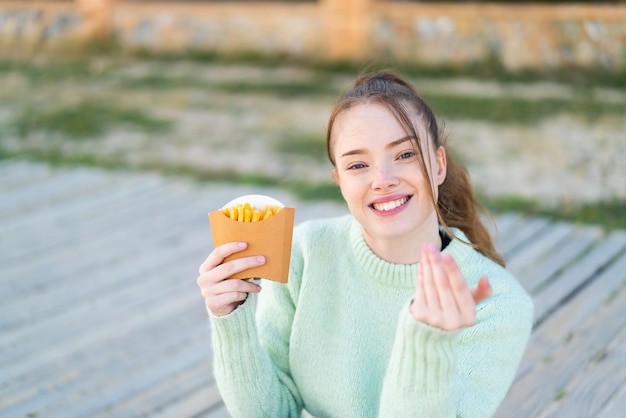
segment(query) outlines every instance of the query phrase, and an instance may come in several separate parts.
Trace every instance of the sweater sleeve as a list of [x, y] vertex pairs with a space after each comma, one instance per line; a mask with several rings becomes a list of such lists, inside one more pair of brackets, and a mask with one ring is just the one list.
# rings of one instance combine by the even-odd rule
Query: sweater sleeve
[[478, 306], [476, 324], [457, 332], [447, 332], [415, 321], [407, 306], [402, 310], [388, 369], [382, 390], [379, 417], [407, 416], [442, 417], [491, 417], [504, 398], [514, 378], [528, 341], [532, 325], [533, 305], [526, 294], [510, 295], [503, 294], [489, 298]]
[[287, 360], [275, 361], [259, 341], [255, 316], [257, 295], [250, 294], [247, 301], [230, 314], [220, 317], [210, 315], [212, 328], [212, 341], [214, 356], [214, 374], [221, 395], [232, 417], [299, 417], [302, 408], [300, 395], [287, 370]]
[[289, 360], [289, 350], [292, 326], [296, 308], [295, 302], [301, 281], [303, 260], [297, 233], [295, 229], [291, 258], [289, 279], [287, 284], [283, 284], [264, 280], [260, 294], [250, 294], [245, 302], [232, 312], [222, 317], [211, 316], [213, 348], [214, 354], [214, 372], [217, 384], [225, 404], [233, 417], [295, 417], [300, 418], [303, 407], [303, 401], [297, 386], [291, 376]]

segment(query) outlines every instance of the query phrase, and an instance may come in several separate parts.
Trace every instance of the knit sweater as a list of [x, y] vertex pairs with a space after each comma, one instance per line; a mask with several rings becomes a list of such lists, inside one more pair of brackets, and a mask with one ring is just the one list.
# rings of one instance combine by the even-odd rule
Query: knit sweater
[[[264, 280], [261, 294], [250, 294], [246, 301], [230, 314], [211, 318], [215, 376], [222, 398], [233, 417], [300, 417], [303, 411], [305, 416], [326, 417], [488, 417], [493, 415], [510, 387], [527, 344], [532, 325], [533, 305], [529, 296], [507, 271], [462, 242], [454, 240], [443, 251], [452, 255], [470, 286], [475, 286], [482, 275], [489, 276], [493, 295], [478, 304], [475, 325], [453, 332], [444, 331], [416, 321], [410, 313], [409, 304], [415, 291], [417, 264], [396, 264], [385, 261], [371, 251], [364, 239], [361, 227], [350, 214], [341, 217], [300, 223], [294, 231], [292, 255], [288, 285]], [[458, 237], [467, 240], [461, 231], [454, 230]]]

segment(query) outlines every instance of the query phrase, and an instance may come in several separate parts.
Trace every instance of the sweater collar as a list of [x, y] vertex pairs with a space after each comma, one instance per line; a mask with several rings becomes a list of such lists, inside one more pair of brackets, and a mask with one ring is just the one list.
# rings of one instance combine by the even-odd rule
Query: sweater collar
[[[416, 278], [418, 263], [410, 264], [399, 264], [389, 262], [381, 258], [372, 251], [365, 240], [361, 226], [355, 218], [351, 217], [350, 228], [350, 241], [352, 246], [352, 250], [358, 264], [362, 269], [362, 274], [370, 279], [391, 287], [414, 288]], [[450, 243], [444, 250], [444, 252], [451, 254], [458, 264], [461, 265], [473, 250], [472, 247], [456, 239], [452, 239]], [[464, 233], [460, 230], [456, 228], [450, 228], [455, 235], [460, 239], [467, 242], [468, 240]]]

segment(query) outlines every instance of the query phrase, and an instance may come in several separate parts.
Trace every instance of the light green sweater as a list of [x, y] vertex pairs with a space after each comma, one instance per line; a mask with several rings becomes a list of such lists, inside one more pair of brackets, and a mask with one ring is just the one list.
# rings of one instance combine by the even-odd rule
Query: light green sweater
[[[233, 417], [300, 417], [302, 412], [317, 417], [488, 417], [493, 415], [511, 384], [528, 341], [533, 319], [533, 303], [519, 284], [507, 271], [461, 242], [454, 240], [443, 250], [454, 257], [470, 286], [474, 286], [483, 274], [489, 277], [494, 294], [478, 305], [476, 325], [456, 332], [446, 332], [415, 321], [407, 307], [414, 293], [417, 264], [407, 265], [389, 263], [376, 256], [365, 243], [360, 226], [350, 215], [337, 218], [305, 222], [297, 226], [294, 235], [290, 275], [288, 285], [265, 281], [260, 295], [250, 295], [244, 304], [228, 315], [217, 317], [211, 315], [215, 378], [224, 401]], [[461, 238], [466, 238], [460, 231], [454, 230]]]

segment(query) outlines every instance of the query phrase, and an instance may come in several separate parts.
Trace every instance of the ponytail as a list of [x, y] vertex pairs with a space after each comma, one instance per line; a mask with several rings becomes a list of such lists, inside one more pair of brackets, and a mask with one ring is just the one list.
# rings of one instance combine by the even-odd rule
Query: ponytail
[[492, 219], [488, 212], [475, 198], [467, 169], [448, 154], [447, 159], [447, 171], [446, 178], [439, 188], [439, 193], [437, 205], [437, 211], [440, 223], [450, 236], [455, 236], [448, 228], [453, 227], [457, 228], [464, 232], [475, 249], [501, 266], [505, 266], [504, 260], [495, 249], [491, 236], [479, 217], [478, 208], [488, 215]]

